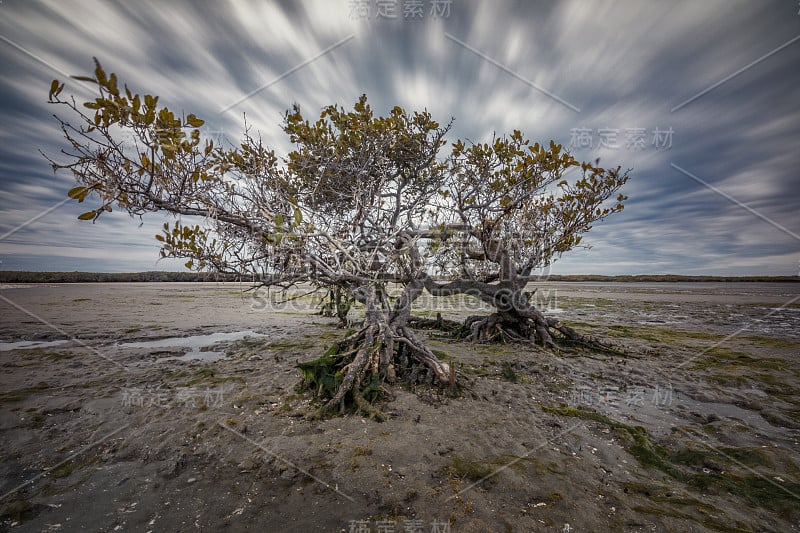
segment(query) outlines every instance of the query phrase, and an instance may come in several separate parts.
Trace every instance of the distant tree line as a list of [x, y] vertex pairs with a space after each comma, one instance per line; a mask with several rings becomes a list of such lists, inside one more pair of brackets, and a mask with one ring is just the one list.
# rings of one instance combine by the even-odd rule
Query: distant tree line
[[800, 276], [693, 276], [666, 274], [660, 274], [656, 275], [617, 275], [613, 276], [603, 275], [551, 275], [546, 281], [571, 282], [796, 282], [800, 281]]
[[[87, 283], [96, 282], [100, 283], [117, 282], [227, 282], [250, 281], [249, 277], [223, 273], [155, 271], [124, 273], [72, 272], [0, 271], [0, 283]], [[541, 281], [560, 282], [599, 282], [603, 283], [616, 282], [800, 282], [800, 276], [688, 276], [664, 274], [666, 275], [552, 275]]]
[[0, 283], [79, 283], [98, 282], [102, 283], [115, 282], [203, 282], [226, 281], [240, 281], [240, 277], [229, 274], [219, 274], [203, 272], [180, 272], [152, 271], [133, 273], [64, 272], [5, 271], [0, 271]]

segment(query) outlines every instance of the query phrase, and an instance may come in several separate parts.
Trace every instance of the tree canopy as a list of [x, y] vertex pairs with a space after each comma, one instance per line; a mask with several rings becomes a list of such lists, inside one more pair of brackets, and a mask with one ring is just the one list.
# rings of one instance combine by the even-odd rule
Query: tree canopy
[[[305, 118], [297, 104], [284, 114], [282, 128], [294, 149], [278, 155], [247, 128], [238, 147], [223, 147], [202, 136], [203, 120], [193, 114], [179, 115], [159, 104], [159, 96], [135, 93], [96, 62], [95, 75], [77, 78], [97, 86], [97, 98], [79, 105], [73, 97], [62, 97], [64, 83], [53, 80], [48, 101], [67, 109], [69, 118], [57, 117], [67, 144], [58, 160], [49, 158], [54, 170], [70, 170], [79, 183], [67, 193], [78, 202], [91, 201], [94, 207], [78, 217], [93, 222], [117, 208], [137, 217], [156, 211], [199, 217], [199, 225], [166, 224], [159, 236], [162, 257], [186, 258], [186, 268], [248, 275], [260, 284], [287, 287], [301, 283], [347, 295], [366, 305], [363, 325], [320, 360], [327, 365], [327, 404], [333, 407], [347, 398], [361, 404], [367, 393], [416, 364], [424, 367], [434, 381], [451, 385], [454, 377], [448, 364], [438, 360], [407, 326], [413, 302], [426, 291], [433, 296], [472, 294], [497, 310], [489, 316], [469, 318], [464, 327], [474, 341], [498, 338], [554, 344], [554, 337], [577, 334], [534, 307], [525, 289], [536, 271], [577, 246], [593, 224], [623, 209], [624, 196], [619, 192], [629, 173], [576, 160], [557, 143], [533, 143], [516, 130], [483, 143], [446, 140], [452, 123], [440, 124], [426, 111], [409, 112], [396, 105], [385, 117], [374, 114], [365, 94], [349, 109], [336, 105], [326, 106], [314, 121]], [[301, 367], [307, 382], [322, 381], [317, 367]], [[390, 282], [402, 288], [394, 299], [386, 290]], [[567, 180], [567, 172], [574, 168], [575, 177]]]

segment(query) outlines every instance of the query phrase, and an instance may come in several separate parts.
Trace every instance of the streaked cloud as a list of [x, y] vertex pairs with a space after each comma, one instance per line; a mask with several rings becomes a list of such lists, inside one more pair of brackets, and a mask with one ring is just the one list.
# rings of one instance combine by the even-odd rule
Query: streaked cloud
[[[244, 115], [267, 143], [284, 152], [289, 146], [279, 128], [282, 113], [295, 102], [310, 116], [329, 103], [350, 105], [365, 92], [378, 113], [395, 105], [431, 111], [440, 121], [456, 118], [452, 136], [481, 141], [517, 128], [539, 141], [554, 139], [569, 148], [573, 128], [590, 128], [596, 136], [592, 149], [572, 147], [577, 157], [633, 169], [626, 211], [591, 230], [586, 239], [594, 248], [566, 256], [554, 266], [554, 272], [797, 274], [800, 243], [739, 206], [670, 167], [672, 162], [798, 234], [799, 163], [795, 145], [800, 133], [800, 117], [796, 97], [800, 59], [800, 42], [790, 45], [676, 111], [669, 110], [800, 34], [800, 17], [792, 2], [581, 2], [453, 1], [449, 18], [431, 18], [427, 1], [422, 20], [377, 18], [353, 19], [349, 1], [245, 2], [30, 2], [7, 0], [0, 6], [0, 56], [7, 73], [0, 82], [3, 128], [0, 133], [0, 235], [61, 201], [72, 182], [67, 174], [54, 175], [38, 148], [57, 158], [62, 140], [45, 97], [51, 78], [91, 72], [93, 55], [138, 91], [156, 93], [174, 110], [196, 113], [207, 120], [206, 132], [236, 140], [241, 136]], [[152, 238], [162, 220], [157, 216], [146, 219], [144, 225], [118, 212], [91, 227], [74, 219], [83, 208], [71, 202], [0, 242], [0, 268], [139, 270], [146, 268], [180, 268], [179, 263], [156, 263], [157, 246]], [[623, 147], [626, 128], [645, 128], [648, 139], [640, 151]], [[596, 148], [598, 128], [618, 129], [619, 149]], [[674, 130], [672, 147], [658, 150], [649, 141], [655, 127]], [[516, 77], [444, 35], [451, 35], [515, 73]], [[295, 71], [291, 70], [348, 36], [351, 40]], [[293, 72], [224, 113], [219, 111], [291, 71]], [[520, 79], [526, 80], [581, 109], [579, 114]], [[83, 99], [91, 96], [85, 87], [71, 80], [67, 89]]]

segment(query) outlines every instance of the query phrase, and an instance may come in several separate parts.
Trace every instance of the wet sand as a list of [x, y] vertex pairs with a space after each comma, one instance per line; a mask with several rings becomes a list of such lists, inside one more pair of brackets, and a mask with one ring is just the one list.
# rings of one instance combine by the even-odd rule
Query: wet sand
[[[0, 339], [0, 343], [1, 531], [355, 531], [364, 526], [376, 531], [488, 531], [797, 531], [800, 527], [800, 305], [798, 284], [645, 284], [541, 283], [535, 294], [542, 306], [582, 331], [615, 343], [621, 353], [596, 353], [574, 349], [556, 353], [515, 345], [484, 345], [455, 342], [435, 332], [423, 332], [432, 348], [457, 363], [464, 389], [457, 399], [432, 388], [395, 385], [382, 409], [389, 417], [383, 423], [353, 415], [318, 421], [314, 403], [294, 389], [300, 379], [295, 363], [315, 358], [343, 333], [332, 321], [312, 314], [314, 301], [309, 295], [278, 306], [281, 294], [242, 293], [247, 285], [204, 283], [18, 285], [0, 288]], [[460, 318], [481, 308], [473, 302], [421, 299], [415, 313]]]

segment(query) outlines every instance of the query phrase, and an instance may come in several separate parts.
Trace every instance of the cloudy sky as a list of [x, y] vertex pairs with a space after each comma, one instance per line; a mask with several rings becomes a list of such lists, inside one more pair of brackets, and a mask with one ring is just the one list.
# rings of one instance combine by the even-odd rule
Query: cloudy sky
[[[234, 142], [241, 137], [244, 114], [263, 139], [285, 154], [286, 142], [279, 129], [282, 112], [296, 102], [310, 116], [331, 102], [349, 106], [364, 92], [382, 114], [397, 104], [412, 110], [426, 108], [440, 121], [456, 118], [451, 136], [480, 141], [517, 128], [534, 140], [560, 142], [579, 158], [632, 169], [626, 210], [593, 229], [586, 237], [592, 249], [573, 252], [554, 265], [554, 273], [640, 274], [644, 273], [797, 275], [800, 268], [800, 104], [800, 5], [797, 1], [551, 2], [392, 0], [134, 2], [1, 0], [0, 5], [0, 115], [2, 119], [0, 163], [0, 269], [109, 271], [180, 270], [177, 262], [157, 261], [158, 247], [153, 237], [164, 220], [159, 214], [140, 221], [116, 212], [93, 225], [75, 219], [85, 206], [63, 201], [73, 182], [69, 174], [54, 175], [39, 150], [56, 157], [63, 141], [46, 100], [51, 79], [91, 73], [93, 56], [137, 91], [158, 94], [172, 110], [195, 113], [206, 120], [205, 134]], [[74, 80], [64, 90], [86, 100], [92, 94]]]

